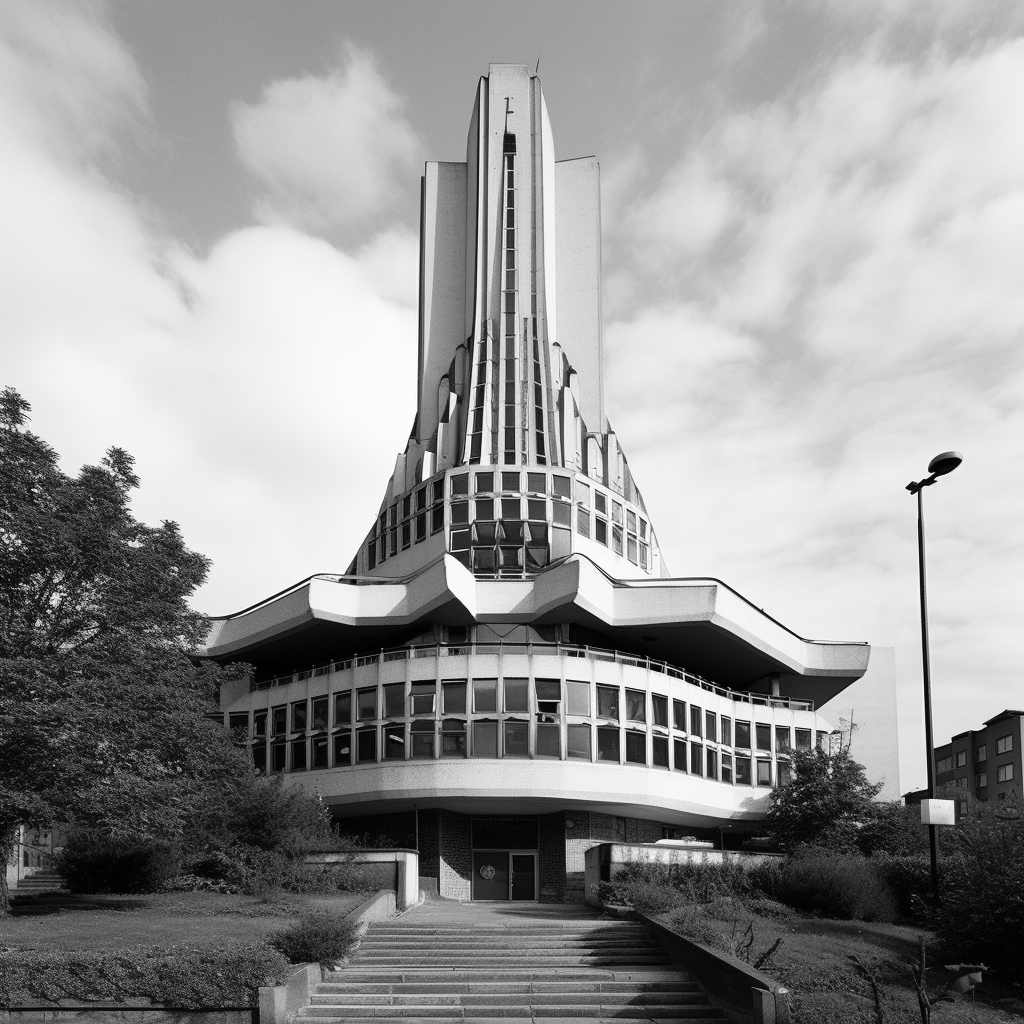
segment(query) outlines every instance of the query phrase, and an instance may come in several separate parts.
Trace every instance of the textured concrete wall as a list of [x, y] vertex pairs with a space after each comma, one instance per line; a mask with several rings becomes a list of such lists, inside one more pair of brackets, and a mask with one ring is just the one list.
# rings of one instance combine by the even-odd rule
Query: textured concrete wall
[[472, 854], [471, 849], [471, 816], [449, 811], [440, 811], [440, 820], [441, 853], [440, 862], [439, 895], [449, 899], [467, 900], [471, 899]]
[[563, 902], [566, 898], [566, 813], [561, 811], [551, 814], [539, 816], [539, 851], [538, 862], [539, 878], [538, 897], [541, 902]]

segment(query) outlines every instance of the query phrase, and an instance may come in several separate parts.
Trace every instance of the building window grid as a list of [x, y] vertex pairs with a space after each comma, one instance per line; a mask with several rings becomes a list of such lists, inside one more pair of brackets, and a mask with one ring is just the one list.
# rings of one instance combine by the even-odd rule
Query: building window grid
[[[689, 740], [658, 735], [668, 708], [665, 696], [651, 693], [653, 716], [647, 716], [647, 691], [596, 684], [597, 698], [595, 707], [586, 699], [587, 716], [566, 710], [560, 681], [509, 677], [508, 684], [528, 683], [534, 715], [522, 710], [520, 700], [506, 706], [505, 679], [483, 679], [417, 681], [340, 690], [312, 698], [313, 732], [327, 730], [326, 707], [333, 707], [333, 740], [297, 737], [270, 745], [271, 771], [300, 771], [327, 767], [328, 750], [333, 746], [330, 762], [335, 766], [399, 759], [480, 756], [488, 757], [582, 759], [672, 769], [730, 784], [768, 787], [788, 782], [787, 746], [778, 739], [792, 727], [735, 721], [737, 754], [723, 750], [734, 720], [722, 715], [713, 726], [714, 713], [689, 705]], [[288, 705], [253, 709], [253, 758], [266, 758], [266, 725], [268, 717], [272, 735], [286, 739], [285, 724], [304, 723], [308, 701], [295, 701]], [[751, 757], [743, 747], [744, 735], [752, 724], [759, 735], [758, 757]], [[467, 696], [482, 682], [489, 696], [467, 716]], [[673, 728], [687, 723], [687, 702], [672, 698]], [[776, 735], [775, 756], [781, 755], [778, 767], [761, 744], [765, 730]], [[555, 704], [539, 695], [537, 683], [558, 685], [560, 697]], [[1012, 763], [999, 768], [997, 782], [1013, 779]], [[356, 713], [355, 747], [349, 729], [353, 708]], [[480, 740], [473, 742], [475, 723], [493, 723], [479, 731]], [[619, 711], [622, 688], [626, 694], [626, 715]], [[461, 702], [450, 700], [453, 685], [461, 692]], [[722, 744], [707, 742], [719, 728]], [[986, 775], [976, 776], [978, 787], [988, 784]], [[811, 731], [797, 729], [797, 743]], [[396, 714], [406, 716], [407, 722], [391, 721]], [[579, 710], [583, 697], [574, 700]]]

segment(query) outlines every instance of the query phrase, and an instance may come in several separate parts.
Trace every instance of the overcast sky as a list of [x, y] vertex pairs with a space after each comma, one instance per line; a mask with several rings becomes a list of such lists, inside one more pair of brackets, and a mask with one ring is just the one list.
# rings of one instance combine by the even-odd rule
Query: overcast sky
[[462, 160], [476, 81], [490, 62], [539, 63], [559, 158], [596, 154], [602, 165], [608, 411], [643, 493], [673, 575], [719, 577], [803, 636], [897, 647], [904, 790], [924, 783], [914, 502], [904, 488], [939, 451], [961, 450], [963, 466], [926, 492], [937, 740], [1024, 702], [1020, 649], [1024, 615], [1024, 7], [1017, 0], [601, 3], [183, 0], [92, 3], [4, 0], [0, 10], [0, 375], [33, 405], [33, 428], [57, 448], [69, 473], [118, 444], [137, 457], [139, 518], [178, 521], [190, 546], [214, 560], [196, 606], [215, 615], [235, 611], [317, 571], [344, 572], [371, 521], [414, 417], [418, 196], [424, 159]]

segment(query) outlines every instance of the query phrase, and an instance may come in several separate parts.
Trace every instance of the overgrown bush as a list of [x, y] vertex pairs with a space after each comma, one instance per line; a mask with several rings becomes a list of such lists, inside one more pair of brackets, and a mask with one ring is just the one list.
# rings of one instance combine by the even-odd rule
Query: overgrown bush
[[896, 916], [896, 904], [892, 894], [869, 859], [859, 855], [834, 855], [814, 849], [806, 849], [788, 858], [771, 881], [773, 888], [767, 895], [797, 910], [835, 918], [871, 921], [893, 921]]
[[609, 883], [602, 883], [599, 897], [605, 902], [628, 906], [638, 910], [653, 913], [663, 912], [685, 904], [704, 904], [723, 897], [744, 900], [758, 895], [759, 887], [754, 873], [736, 862], [712, 863], [695, 862], [676, 864], [656, 864], [632, 863], [624, 865]]
[[940, 953], [949, 962], [984, 963], [1009, 979], [1019, 979], [1024, 961], [1024, 806], [1017, 800], [997, 807], [978, 805], [971, 815], [961, 820], [956, 830], [957, 852], [940, 860], [941, 903], [933, 917]]
[[85, 1002], [147, 999], [156, 1004], [183, 1008], [258, 1005], [258, 987], [282, 981], [289, 965], [280, 951], [263, 944], [228, 947], [176, 947], [171, 950], [147, 948], [109, 950], [13, 950], [0, 953], [0, 1007], [71, 1000]]
[[927, 853], [921, 855], [895, 856], [880, 853], [872, 856], [870, 862], [895, 898], [898, 919], [925, 924], [929, 918], [932, 900], [930, 859]]
[[279, 951], [292, 963], [317, 962], [326, 969], [333, 968], [347, 953], [357, 939], [355, 926], [328, 912], [314, 909], [303, 914], [297, 923], [275, 933], [269, 940], [270, 944]]
[[69, 890], [75, 893], [146, 893], [158, 891], [179, 872], [179, 860], [176, 850], [150, 840], [116, 841], [104, 832], [75, 830], [67, 838], [62, 853], [57, 857], [56, 866], [66, 880]]

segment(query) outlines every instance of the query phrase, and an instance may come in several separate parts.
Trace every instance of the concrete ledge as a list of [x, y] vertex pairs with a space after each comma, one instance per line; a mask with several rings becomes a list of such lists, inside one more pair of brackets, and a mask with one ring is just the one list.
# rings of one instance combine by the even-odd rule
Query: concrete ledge
[[326, 866], [344, 864], [355, 865], [394, 865], [393, 883], [398, 911], [403, 911], [416, 904], [419, 899], [419, 856], [417, 851], [410, 849], [386, 849], [382, 850], [359, 850], [347, 852], [311, 854], [305, 856], [304, 863]]
[[755, 1024], [790, 1024], [788, 990], [772, 978], [737, 958], [679, 934], [647, 915], [637, 912], [636, 917], [646, 923], [674, 963], [691, 973], [715, 1004], [733, 1020]]

